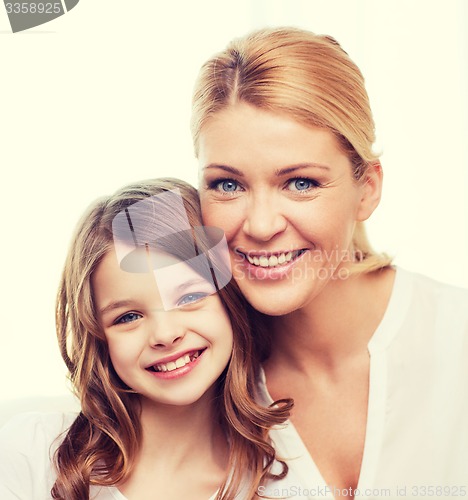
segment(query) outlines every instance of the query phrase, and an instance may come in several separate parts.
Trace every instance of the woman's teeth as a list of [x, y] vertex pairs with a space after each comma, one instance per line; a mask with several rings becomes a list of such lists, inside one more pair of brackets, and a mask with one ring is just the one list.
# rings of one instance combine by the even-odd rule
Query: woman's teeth
[[187, 354], [175, 360], [167, 363], [163, 363], [155, 365], [155, 371], [164, 372], [172, 371], [178, 368], [180, 368], [193, 361], [200, 355], [200, 351], [198, 351], [192, 355]]
[[257, 256], [252, 257], [246, 254], [246, 256], [250, 264], [266, 268], [269, 267], [276, 267], [284, 264], [289, 262], [294, 259], [302, 253], [303, 253], [303, 249], [291, 252], [283, 253], [272, 255], [269, 257], [264, 256], [256, 257]]

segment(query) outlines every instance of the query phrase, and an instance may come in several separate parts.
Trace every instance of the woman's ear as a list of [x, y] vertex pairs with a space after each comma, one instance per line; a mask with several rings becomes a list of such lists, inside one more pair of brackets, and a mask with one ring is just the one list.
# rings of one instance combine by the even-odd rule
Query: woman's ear
[[381, 198], [383, 175], [382, 167], [379, 161], [375, 161], [369, 163], [365, 173], [360, 181], [362, 184], [361, 198], [357, 214], [357, 221], [364, 221], [368, 219], [379, 204]]

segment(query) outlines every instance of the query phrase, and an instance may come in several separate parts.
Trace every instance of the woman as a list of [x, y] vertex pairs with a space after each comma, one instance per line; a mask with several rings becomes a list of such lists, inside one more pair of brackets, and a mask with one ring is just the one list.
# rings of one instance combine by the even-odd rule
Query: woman
[[287, 429], [272, 432], [281, 455], [298, 457], [289, 466], [303, 476], [303, 485], [328, 498], [347, 496], [414, 498], [431, 494], [448, 498], [468, 494], [468, 368], [468, 292], [392, 267], [390, 258], [371, 249], [363, 224], [381, 201], [382, 167], [372, 147], [375, 139], [374, 124], [362, 74], [335, 39], [296, 29], [266, 29], [237, 40], [205, 63], [196, 82], [193, 103], [192, 132], [200, 169], [200, 192], [204, 222], [225, 229], [233, 264], [233, 274], [249, 303], [264, 315], [269, 335], [258, 340], [264, 348], [264, 376], [260, 382], [260, 398], [265, 402], [288, 396], [294, 398], [295, 406]]
[[80, 414], [25, 414], [14, 419], [0, 431], [0, 498], [29, 500], [51, 498], [64, 500], [165, 498], [174, 499], [251, 500], [261, 486], [263, 492], [273, 486], [284, 487], [287, 468], [276, 456], [267, 436], [267, 429], [286, 420], [291, 405], [289, 401], [280, 402], [280, 407], [265, 408], [254, 401], [255, 368], [251, 362], [254, 354], [245, 304], [222, 258], [223, 231], [202, 228], [198, 194], [192, 186], [174, 179], [156, 179], [124, 187], [113, 195], [96, 201], [82, 218], [70, 248], [61, 280], [57, 304], [57, 332], [62, 355], [69, 370], [69, 375], [81, 403]]

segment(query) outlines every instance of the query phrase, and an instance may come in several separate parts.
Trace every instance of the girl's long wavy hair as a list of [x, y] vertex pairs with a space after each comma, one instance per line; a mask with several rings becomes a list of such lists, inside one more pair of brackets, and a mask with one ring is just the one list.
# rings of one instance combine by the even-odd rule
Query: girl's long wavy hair
[[[357, 182], [363, 178], [369, 164], [378, 160], [378, 155], [372, 150], [375, 139], [375, 127], [362, 73], [334, 38], [295, 28], [267, 28], [234, 40], [221, 52], [208, 59], [200, 70], [193, 94], [191, 127], [196, 156], [198, 156], [199, 138], [205, 124], [218, 112], [238, 102], [243, 102], [268, 111], [285, 115], [305, 125], [325, 128], [334, 133], [352, 165], [354, 178]], [[388, 266], [392, 260], [387, 254], [375, 252], [369, 243], [363, 222], [357, 222], [353, 237], [354, 264], [350, 273], [368, 272]]]
[[[112, 196], [100, 199], [91, 206], [80, 221], [70, 247], [59, 287], [56, 310], [57, 335], [61, 353], [69, 371], [69, 377], [81, 404], [81, 411], [65, 436], [54, 457], [57, 478], [51, 492], [54, 499], [69, 500], [89, 499], [90, 485], [114, 486], [128, 478], [140, 446], [142, 431], [139, 418], [140, 412], [139, 396], [123, 383], [113, 369], [103, 331], [99, 323], [92, 290], [92, 275], [104, 256], [113, 246], [112, 221], [117, 214], [134, 203], [170, 190], [178, 189], [182, 197], [191, 228], [202, 225], [198, 195], [193, 187], [181, 181], [167, 178], [142, 182], [125, 187]], [[284, 422], [288, 417], [292, 404], [292, 400], [282, 400], [266, 409], [255, 402], [255, 384], [259, 364], [258, 354], [250, 328], [250, 319], [254, 313], [242, 297], [233, 279], [227, 286], [217, 292], [231, 319], [234, 337], [232, 358], [217, 383], [216, 409], [219, 415], [219, 422], [229, 443], [229, 474], [221, 487], [217, 499], [232, 500], [248, 474], [248, 498], [255, 498], [257, 489], [267, 478], [282, 478], [287, 472], [287, 465], [275, 456], [275, 452], [268, 439], [268, 430], [274, 425]], [[281, 474], [273, 475], [269, 467], [278, 459], [283, 466]], [[169, 209], [160, 216], [161, 223], [171, 227], [171, 214]]]

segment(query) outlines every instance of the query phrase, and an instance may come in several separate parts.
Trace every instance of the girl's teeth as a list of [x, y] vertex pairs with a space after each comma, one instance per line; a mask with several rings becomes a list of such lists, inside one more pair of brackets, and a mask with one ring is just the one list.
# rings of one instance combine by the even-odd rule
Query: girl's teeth
[[272, 255], [269, 257], [264, 256], [256, 257], [247, 256], [249, 263], [258, 266], [266, 268], [267, 267], [275, 267], [289, 262], [301, 254], [301, 251], [297, 251], [291, 252], [290, 252], [278, 254], [279, 255]]
[[174, 361], [169, 362], [164, 364], [160, 364], [156, 365], [157, 371], [163, 372], [172, 371], [176, 369], [184, 366], [194, 360], [200, 355], [198, 351], [191, 356], [187, 354], [181, 357]]
[[170, 362], [166, 364], [167, 368], [167, 371], [171, 371], [176, 369], [177, 367], [176, 363], [174, 362]]

